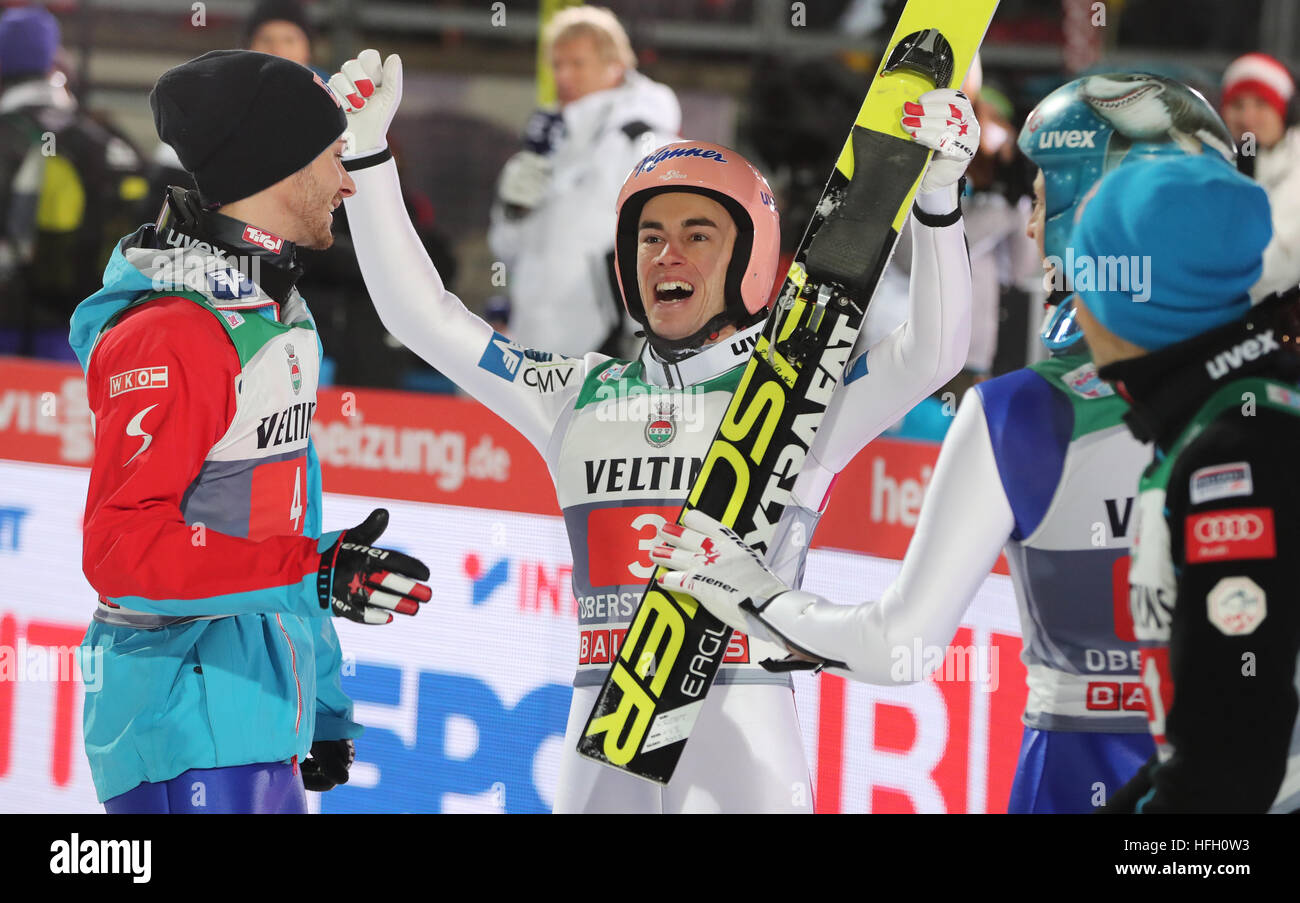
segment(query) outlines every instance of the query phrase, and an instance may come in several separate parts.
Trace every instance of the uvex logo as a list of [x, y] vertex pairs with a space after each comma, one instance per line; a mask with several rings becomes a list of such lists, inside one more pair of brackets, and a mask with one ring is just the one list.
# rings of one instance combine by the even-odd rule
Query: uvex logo
[[1049, 149], [1065, 147], [1074, 148], [1095, 148], [1094, 140], [1097, 130], [1068, 130], [1066, 131], [1051, 131], [1040, 133], [1038, 145], [1042, 149]]
[[1279, 350], [1280, 346], [1273, 336], [1273, 330], [1268, 330], [1229, 349], [1216, 355], [1212, 360], [1206, 361], [1206, 369], [1212, 379], [1218, 380], [1248, 362], [1253, 361], [1271, 351]]
[[740, 356], [749, 354], [757, 344], [758, 340], [757, 334], [743, 337], [732, 342], [730, 347], [734, 356]]
[[163, 237], [163, 242], [170, 247], [180, 247], [213, 254], [223, 259], [227, 258], [225, 252], [209, 244], [174, 230], [169, 229]]
[[245, 227], [243, 238], [246, 242], [263, 248], [274, 253], [280, 253], [284, 241], [279, 237], [250, 225]]

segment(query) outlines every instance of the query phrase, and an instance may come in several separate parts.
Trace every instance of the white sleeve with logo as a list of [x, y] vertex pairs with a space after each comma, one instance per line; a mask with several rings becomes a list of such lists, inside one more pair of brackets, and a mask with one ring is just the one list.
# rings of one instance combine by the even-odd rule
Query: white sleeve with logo
[[834, 394], [794, 490], [796, 502], [814, 511], [819, 510], [832, 480], [859, 451], [957, 373], [965, 361], [970, 340], [972, 289], [970, 268], [962, 222], [938, 228], [925, 227], [912, 218], [912, 255], [908, 318], [889, 335], [867, 349], [855, 346], [841, 385]]
[[395, 162], [391, 160], [353, 173], [357, 193], [345, 200], [351, 234], [366, 286], [384, 326], [397, 339], [520, 432], [551, 463], [548, 446], [565, 414], [570, 411], [589, 368], [608, 359], [595, 353], [578, 359], [520, 348], [494, 332], [491, 326], [467, 310], [458, 298], [445, 287], [407, 216]]
[[909, 654], [918, 638], [922, 648], [946, 646], [951, 640], [971, 599], [990, 571], [1014, 527], [1014, 516], [1000, 477], [980, 397], [974, 390], [967, 392], [941, 449], [901, 571], [878, 601], [854, 605], [838, 605], [807, 593], [789, 593], [806, 604], [798, 611], [773, 617], [773, 624], [790, 642], [850, 666], [843, 676], [875, 684], [908, 683], [922, 679], [910, 666], [895, 675], [900, 652]]

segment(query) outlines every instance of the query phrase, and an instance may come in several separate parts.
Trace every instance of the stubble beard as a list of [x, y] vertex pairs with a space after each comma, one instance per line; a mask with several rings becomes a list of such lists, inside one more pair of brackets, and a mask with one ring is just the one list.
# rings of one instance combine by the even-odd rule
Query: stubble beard
[[331, 199], [318, 180], [307, 170], [303, 170], [299, 175], [298, 183], [294, 189], [292, 211], [297, 222], [302, 239], [295, 243], [299, 246], [315, 250], [324, 250], [333, 246], [332, 220], [322, 215], [321, 210], [327, 206]]

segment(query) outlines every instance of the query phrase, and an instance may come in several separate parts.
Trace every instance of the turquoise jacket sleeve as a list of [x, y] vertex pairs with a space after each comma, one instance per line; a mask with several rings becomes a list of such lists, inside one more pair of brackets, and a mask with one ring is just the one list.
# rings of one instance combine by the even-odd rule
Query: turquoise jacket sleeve
[[365, 728], [353, 720], [353, 705], [351, 699], [342, 691], [341, 680], [344, 664], [339, 640], [331, 618], [312, 622], [316, 670], [316, 692], [314, 741], [359, 737]]

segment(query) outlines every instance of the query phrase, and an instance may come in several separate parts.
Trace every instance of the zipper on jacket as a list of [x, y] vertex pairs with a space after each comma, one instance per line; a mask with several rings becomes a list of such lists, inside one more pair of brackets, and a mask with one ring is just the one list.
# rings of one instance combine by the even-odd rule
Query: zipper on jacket
[[276, 613], [276, 620], [285, 638], [291, 653], [291, 668], [294, 676], [297, 695], [297, 708], [295, 724], [295, 734], [298, 733], [301, 719], [302, 707], [302, 698], [301, 685], [296, 667], [296, 650], [282, 622], [280, 614]]

